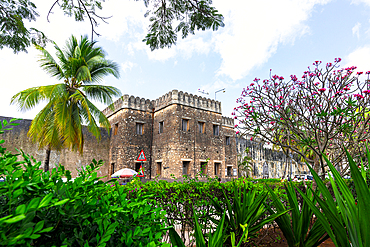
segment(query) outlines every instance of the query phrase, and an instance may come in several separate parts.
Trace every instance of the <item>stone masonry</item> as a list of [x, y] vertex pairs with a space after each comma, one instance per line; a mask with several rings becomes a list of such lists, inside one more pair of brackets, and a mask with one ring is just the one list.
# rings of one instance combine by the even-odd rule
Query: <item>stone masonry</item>
[[[308, 168], [298, 155], [294, 155], [292, 159], [288, 157], [281, 151], [276, 151], [264, 146], [262, 142], [256, 141], [251, 141], [240, 137], [236, 137], [236, 142], [237, 152], [240, 157], [244, 157], [247, 156], [251, 158], [251, 174], [252, 178], [280, 178], [285, 177], [291, 172], [293, 176], [300, 174], [309, 174]], [[246, 153], [246, 148], [249, 148], [249, 153]]]
[[151, 101], [147, 99], [125, 95], [114, 103], [114, 110], [107, 108], [103, 111], [111, 123], [112, 131], [109, 160], [110, 164], [109, 174], [125, 167], [137, 170], [141, 165], [136, 160], [141, 150], [144, 150], [147, 160], [144, 164], [145, 178], [179, 178], [186, 174], [191, 177], [198, 174], [207, 175], [212, 177], [217, 176], [223, 178], [234, 175], [237, 167], [235, 134], [233, 119], [221, 116], [221, 103], [217, 101], [182, 92], [177, 90], [173, 90], [158, 99]]
[[[104, 163], [103, 167], [98, 172], [98, 176], [108, 176], [108, 169], [110, 137], [105, 129], [101, 129], [101, 139], [99, 143], [93, 135], [84, 128], [83, 130], [84, 140], [83, 155], [79, 155], [79, 153], [64, 149], [60, 151], [51, 150], [50, 159], [50, 169], [54, 168], [58, 164], [64, 165], [66, 169], [71, 171], [72, 178], [77, 176], [77, 170], [91, 163], [92, 159], [98, 160], [102, 159]], [[27, 133], [32, 120], [21, 119], [23, 120], [17, 120], [18, 126], [13, 126], [13, 130], [7, 130], [0, 136], [0, 140], [4, 139], [5, 141], [2, 146], [12, 153], [18, 153], [15, 148], [23, 150], [27, 154], [33, 156], [36, 161], [41, 161], [41, 168], [43, 168], [46, 153], [46, 149], [39, 150], [37, 143], [33, 143], [28, 139]], [[0, 121], [7, 120], [8, 122], [12, 119], [9, 117], [0, 117]]]

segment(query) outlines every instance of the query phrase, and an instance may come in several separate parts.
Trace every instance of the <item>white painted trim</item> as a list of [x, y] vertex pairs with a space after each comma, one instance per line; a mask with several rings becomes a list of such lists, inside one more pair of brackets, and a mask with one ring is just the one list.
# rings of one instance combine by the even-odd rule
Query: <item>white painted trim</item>
[[143, 121], [135, 120], [135, 123], [139, 123], [144, 124], [147, 122]]
[[192, 161], [192, 159], [181, 158], [181, 161]]
[[[207, 160], [205, 159], [199, 159], [200, 162], [207, 162]], [[208, 161], [210, 161], [209, 159]]]
[[191, 120], [193, 118], [187, 117], [180, 117], [183, 119], [187, 120]]
[[213, 125], [221, 125], [221, 123], [212, 122]]
[[225, 166], [229, 167], [233, 167], [233, 165], [228, 165], [228, 164]]
[[220, 160], [213, 160], [213, 163], [222, 163], [222, 161]]
[[155, 160], [156, 163], [161, 162], [163, 162], [163, 160], [161, 159], [159, 160]]
[[196, 120], [199, 122], [204, 123], [208, 122], [205, 120]]
[[135, 163], [139, 163], [144, 162], [142, 163], [147, 163], [149, 161], [135, 161], [137, 160], [134, 161]]

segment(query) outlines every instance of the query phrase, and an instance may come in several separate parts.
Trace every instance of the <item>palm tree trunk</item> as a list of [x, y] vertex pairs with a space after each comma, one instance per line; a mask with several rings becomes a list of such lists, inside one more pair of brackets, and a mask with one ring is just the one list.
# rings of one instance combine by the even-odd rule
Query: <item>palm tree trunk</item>
[[45, 172], [49, 171], [50, 156], [51, 150], [50, 145], [49, 144], [46, 149], [46, 153], [44, 163], [44, 170]]

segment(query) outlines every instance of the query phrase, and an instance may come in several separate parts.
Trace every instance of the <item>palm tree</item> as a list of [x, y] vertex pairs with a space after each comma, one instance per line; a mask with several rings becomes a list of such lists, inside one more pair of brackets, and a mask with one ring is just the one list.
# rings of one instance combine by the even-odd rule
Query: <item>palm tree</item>
[[119, 67], [115, 62], [105, 59], [105, 52], [99, 47], [95, 47], [96, 42], [88, 40], [87, 36], [81, 37], [79, 43], [74, 36], [71, 36], [63, 50], [54, 43], [58, 62], [43, 48], [38, 46], [36, 47], [41, 53], [39, 61], [41, 66], [49, 75], [63, 81], [63, 83], [52, 85], [35, 87], [27, 89], [18, 93], [12, 97], [11, 104], [16, 104], [20, 110], [25, 111], [31, 109], [44, 100], [47, 104], [36, 116], [32, 122], [29, 130], [28, 135], [33, 142], [38, 142], [40, 149], [46, 147], [46, 155], [44, 168], [47, 172], [49, 169], [50, 149], [59, 150], [66, 148], [83, 153], [83, 148], [84, 140], [82, 132], [83, 124], [87, 125], [88, 130], [100, 141], [100, 129], [96, 121], [109, 132], [110, 124], [106, 117], [90, 100], [96, 100], [113, 107], [112, 101], [112, 97], [121, 95], [120, 89], [110, 86], [99, 85], [104, 76], [111, 74], [117, 78], [119, 77]]

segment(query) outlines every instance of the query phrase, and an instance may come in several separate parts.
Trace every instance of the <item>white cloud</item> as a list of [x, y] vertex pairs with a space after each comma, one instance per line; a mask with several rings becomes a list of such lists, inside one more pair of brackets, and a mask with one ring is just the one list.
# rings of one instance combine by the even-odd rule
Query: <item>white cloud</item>
[[137, 66], [137, 64], [130, 61], [126, 61], [125, 63], [121, 63], [121, 70], [122, 68], [123, 72], [126, 72], [127, 70], [131, 71], [132, 68], [136, 66]]
[[147, 55], [150, 60], [161, 61], [163, 62], [176, 56], [181, 56], [185, 59], [190, 59], [194, 53], [199, 54], [207, 54], [210, 52], [212, 45], [210, 42], [206, 42], [202, 37], [198, 37], [202, 35], [201, 34], [197, 36], [190, 36], [183, 40], [179, 40], [176, 45], [169, 48], [158, 49], [153, 51], [150, 50], [149, 46], [142, 42], [142, 38], [146, 35], [143, 33], [136, 33], [136, 41], [129, 44], [127, 49], [132, 53], [129, 55], [134, 54], [134, 50], [141, 51], [145, 51]]
[[362, 72], [369, 71], [370, 69], [370, 65], [369, 61], [370, 53], [370, 45], [365, 45], [367, 46], [360, 47], [355, 50], [348, 55], [344, 58], [345, 65], [343, 67], [353, 66], [357, 66], [357, 71], [364, 71]]
[[358, 39], [360, 37], [360, 33], [359, 33], [360, 31], [361, 23], [357, 22], [353, 28], [352, 27], [352, 31], [353, 35], [356, 35]]
[[202, 62], [199, 67], [200, 67], [201, 71], [204, 72], [205, 71], [205, 67], [206, 67], [204, 62]]
[[304, 23], [310, 16], [314, 6], [317, 4], [326, 4], [330, 0], [309, 0], [301, 1], [287, 0], [277, 1], [273, 0], [261, 1], [249, 1], [231, 2], [218, 0], [214, 1], [215, 5], [225, 17], [225, 28], [220, 29], [214, 36], [215, 47], [222, 57], [222, 64], [217, 74], [228, 76], [234, 80], [240, 79], [247, 75], [250, 70], [265, 63], [277, 49], [279, 44], [293, 42], [295, 38], [307, 33], [309, 29]]
[[352, 0], [351, 3], [352, 4], [359, 4], [364, 3], [366, 5], [370, 6], [370, 0]]

